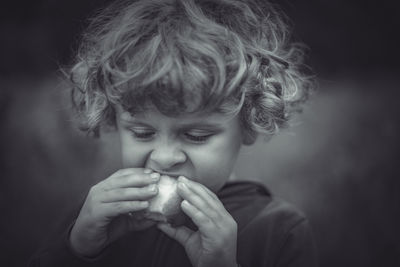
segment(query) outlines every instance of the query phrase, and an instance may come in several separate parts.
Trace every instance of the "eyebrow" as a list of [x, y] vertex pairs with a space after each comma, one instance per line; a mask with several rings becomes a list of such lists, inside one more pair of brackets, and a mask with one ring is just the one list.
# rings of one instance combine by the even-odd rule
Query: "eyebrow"
[[219, 124], [220, 123], [202, 122], [192, 122], [190, 123], [185, 123], [179, 124], [179, 127], [185, 129], [200, 128], [208, 130], [220, 130], [224, 128], [223, 125]]
[[[196, 128], [200, 128], [208, 130], [221, 130], [225, 127], [219, 123], [209, 122], [199, 121], [201, 122], [195, 122], [179, 123], [176, 128], [187, 129]], [[143, 121], [146, 119], [134, 118], [133, 117], [129, 119], [121, 118], [121, 121], [126, 124], [142, 126], [147, 127], [153, 127], [152, 125]]]

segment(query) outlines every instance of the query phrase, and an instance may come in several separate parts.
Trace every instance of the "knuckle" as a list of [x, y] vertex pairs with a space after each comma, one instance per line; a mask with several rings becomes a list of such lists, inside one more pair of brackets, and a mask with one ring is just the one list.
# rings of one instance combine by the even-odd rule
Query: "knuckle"
[[118, 213], [122, 213], [124, 210], [125, 209], [125, 205], [121, 202], [117, 202], [114, 204], [114, 208]]
[[192, 209], [192, 212], [193, 216], [199, 220], [204, 220], [204, 217], [202, 213], [198, 210], [194, 210], [194, 212]]
[[121, 175], [124, 175], [127, 171], [127, 169], [121, 169], [117, 170], [114, 174], [115, 175], [119, 175], [117, 176]]
[[146, 187], [138, 188], [136, 189], [135, 187], [135, 193], [140, 196], [147, 196], [151, 191], [151, 187], [149, 186], [144, 186]]
[[97, 184], [93, 186], [89, 189], [88, 196], [92, 196], [96, 194], [98, 190], [98, 186], [99, 188], [98, 184]]
[[112, 176], [113, 177], [117, 177], [127, 175], [134, 173], [136, 169], [128, 168], [126, 169], [120, 169], [115, 172]]
[[105, 191], [109, 190], [115, 186], [115, 181], [113, 179], [109, 179], [109, 180], [101, 182], [98, 187], [98, 190]]
[[220, 201], [218, 197], [211, 191], [209, 189], [209, 194], [211, 197], [212, 198], [218, 202], [219, 204], [220, 202]]
[[197, 212], [195, 213], [197, 214], [195, 214], [200, 222], [205, 225], [209, 225], [212, 224], [212, 220], [204, 215], [204, 214], [199, 211]]
[[131, 176], [122, 176], [124, 177], [120, 177], [119, 181], [120, 187], [123, 187], [130, 186], [131, 183], [135, 181], [133, 180], [132, 180]]
[[227, 226], [229, 226], [225, 229], [228, 231], [230, 232], [228, 233], [235, 232], [237, 231], [237, 224], [235, 220], [234, 222], [233, 218], [231, 221], [230, 219], [227, 223]]
[[136, 182], [140, 181], [141, 177], [140, 174], [128, 174], [130, 175], [126, 176], [126, 182], [129, 183], [138, 183]]
[[209, 194], [213, 197], [217, 197], [216, 196], [209, 188], [202, 184], [200, 184], [200, 187]]
[[141, 175], [137, 173], [133, 173], [135, 174], [131, 174], [130, 177], [131, 180], [136, 181], [141, 179]]
[[201, 198], [197, 195], [188, 195], [191, 196], [192, 199], [194, 203], [204, 204]]
[[210, 218], [211, 216], [212, 218], [220, 220], [220, 214], [214, 211], [209, 211]]
[[236, 232], [238, 228], [237, 222], [235, 221], [233, 221], [233, 228]]
[[129, 202], [129, 209], [135, 211], [137, 211], [141, 209], [140, 202], [138, 201], [133, 201]]
[[[111, 180], [107, 181], [107, 187], [111, 188], [116, 187], [116, 181], [113, 179], [109, 179]], [[106, 184], [102, 184], [105, 186], [106, 186]]]
[[116, 171], [110, 175], [107, 179], [112, 179], [118, 176], [122, 175], [123, 170], [121, 169], [120, 169]]
[[205, 185], [201, 184], [198, 185], [207, 192], [210, 193], [212, 193]]
[[121, 197], [119, 198], [125, 199], [123, 200], [128, 200], [134, 196], [135, 196], [135, 189], [130, 188], [126, 188], [124, 189], [120, 189], [115, 193]]
[[93, 208], [95, 207], [89, 206], [87, 208], [86, 206], [85, 213], [85, 214], [89, 216], [90, 217], [94, 217], [96, 213], [95, 209]]
[[224, 229], [226, 230], [222, 230], [222, 234], [223, 238], [220, 238], [225, 241], [226, 241], [231, 238], [231, 237], [233, 233], [231, 230], [232, 229]]
[[88, 195], [87, 199], [87, 203], [88, 201], [91, 205], [95, 205], [96, 201], [97, 203], [98, 197], [95, 195], [97, 194], [90, 194], [92, 195]]
[[137, 198], [138, 197], [144, 196], [148, 194], [148, 189], [146, 188], [130, 188], [128, 192], [129, 196]]
[[116, 189], [115, 191], [115, 195], [119, 196], [120, 198], [125, 199], [129, 196], [129, 189]]

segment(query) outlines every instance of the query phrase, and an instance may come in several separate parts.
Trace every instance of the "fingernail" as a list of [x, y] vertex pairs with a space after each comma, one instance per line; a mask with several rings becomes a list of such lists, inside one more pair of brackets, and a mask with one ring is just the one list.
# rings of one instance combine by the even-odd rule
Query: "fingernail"
[[187, 185], [182, 182], [179, 182], [178, 185], [181, 189], [186, 190], [188, 189]]
[[151, 175], [150, 173], [150, 178], [156, 181], [160, 178], [160, 174], [158, 173], [152, 173]]
[[149, 191], [154, 192], [156, 191], [156, 185], [154, 184], [150, 185], [149, 184], [148, 189]]
[[152, 173], [152, 170], [150, 169], [146, 169], [148, 168], [144, 169], [144, 171], [142, 171], [146, 174], [148, 174]]
[[189, 202], [187, 200], [183, 200], [181, 204], [181, 205], [188, 206], [189, 206]]
[[178, 179], [179, 181], [186, 182], [188, 179], [183, 176], [179, 176]]

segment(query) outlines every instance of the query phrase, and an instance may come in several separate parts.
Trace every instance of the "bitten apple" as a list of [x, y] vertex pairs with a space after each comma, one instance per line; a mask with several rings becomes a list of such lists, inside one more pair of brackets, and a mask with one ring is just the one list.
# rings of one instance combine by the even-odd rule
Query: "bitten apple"
[[156, 196], [149, 200], [149, 207], [145, 210], [144, 216], [149, 219], [156, 221], [167, 222], [174, 226], [178, 226], [184, 224], [186, 220], [186, 215], [181, 211], [180, 205], [183, 199], [179, 195], [177, 192], [177, 179], [166, 175], [162, 175], [157, 185], [158, 187], [158, 193]]

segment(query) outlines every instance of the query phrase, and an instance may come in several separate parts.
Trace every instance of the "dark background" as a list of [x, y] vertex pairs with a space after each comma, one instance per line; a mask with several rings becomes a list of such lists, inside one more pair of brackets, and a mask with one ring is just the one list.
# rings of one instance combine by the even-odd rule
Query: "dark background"
[[[310, 47], [308, 62], [320, 79], [320, 88], [302, 114], [294, 118], [294, 127], [284, 131], [267, 143], [260, 140], [254, 147], [245, 147], [240, 156], [237, 171], [238, 176], [262, 180], [276, 195], [296, 204], [307, 214], [313, 227], [319, 250], [321, 266], [351, 266], [358, 267], [387, 266], [400, 266], [400, 177], [399, 144], [400, 124], [399, 111], [399, 26], [400, 8], [392, 1], [323, 0], [319, 1], [287, 0], [280, 3], [293, 22], [295, 36]], [[0, 137], [0, 266], [26, 266], [28, 259], [57, 227], [65, 215], [82, 200], [90, 186], [109, 175], [119, 167], [115, 134], [109, 133], [99, 140], [89, 139], [75, 130], [69, 111], [68, 95], [64, 86], [56, 77], [58, 67], [69, 63], [71, 52], [75, 49], [79, 39], [79, 33], [85, 26], [84, 17], [108, 1], [45, 0], [39, 1], [3, 1], [0, 11]]]

